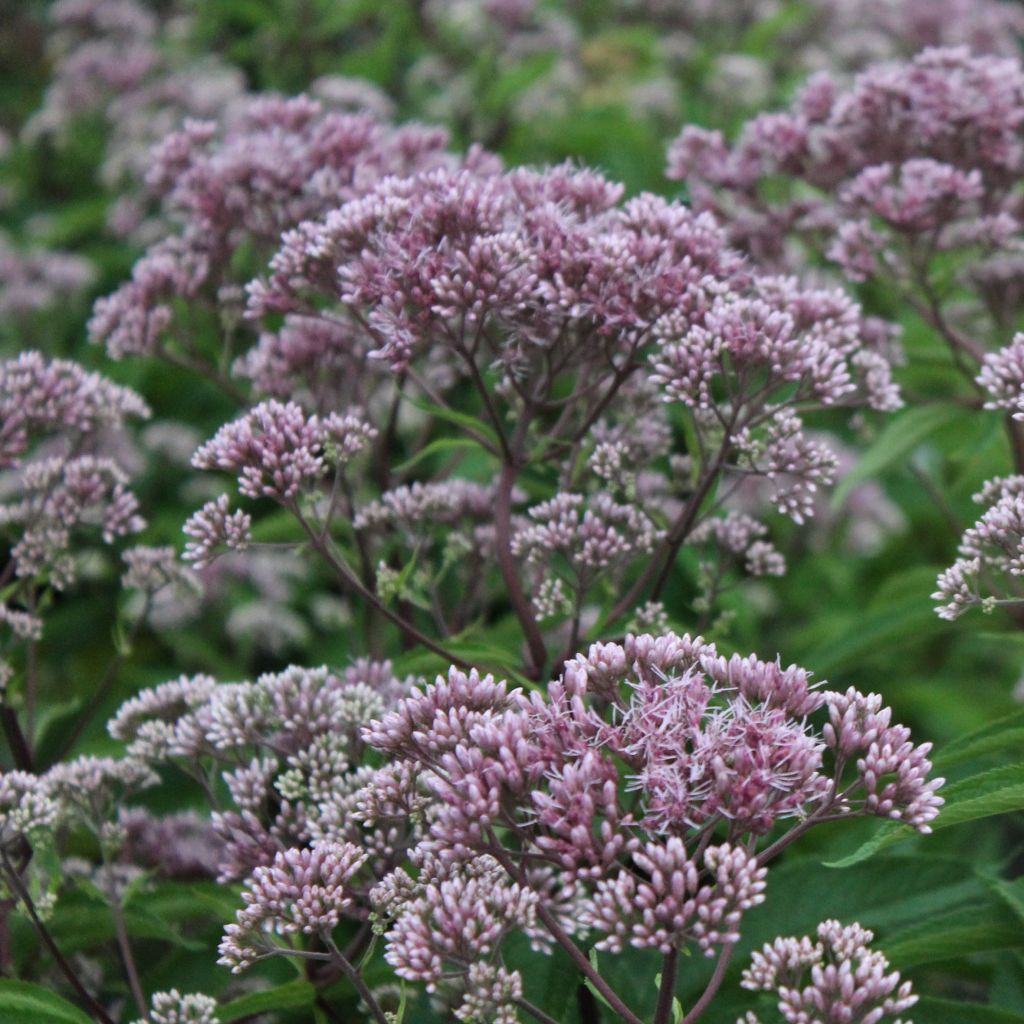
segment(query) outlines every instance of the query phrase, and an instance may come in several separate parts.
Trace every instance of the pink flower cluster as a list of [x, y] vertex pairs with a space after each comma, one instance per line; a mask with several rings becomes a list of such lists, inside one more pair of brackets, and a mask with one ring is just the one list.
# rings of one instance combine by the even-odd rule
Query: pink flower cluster
[[655, 380], [664, 386], [667, 397], [705, 411], [721, 403], [721, 395], [716, 393], [728, 371], [756, 375], [766, 391], [796, 382], [798, 399], [831, 406], [860, 393], [874, 409], [891, 410], [900, 406], [898, 395], [886, 374], [885, 358], [866, 344], [859, 308], [841, 290], [807, 289], [794, 278], [757, 277], [752, 296], [726, 292], [715, 296], [703, 318], [691, 327], [673, 317], [658, 327], [664, 340], [657, 356]]
[[152, 993], [151, 1008], [148, 1017], [135, 1022], [135, 1024], [147, 1024], [147, 1020], [153, 1024], [215, 1024], [217, 1017], [217, 1001], [211, 997], [196, 993], [181, 994], [176, 988], [168, 991]]
[[99, 172], [102, 185], [120, 190], [110, 217], [111, 226], [120, 233], [144, 237], [153, 226], [144, 224], [145, 206], [139, 191], [152, 145], [177, 128], [185, 117], [218, 117], [243, 97], [243, 75], [211, 54], [197, 59], [182, 46], [183, 12], [171, 3], [158, 12], [135, 0], [63, 0], [51, 6], [48, 54], [55, 68], [41, 107], [29, 121], [24, 134], [32, 141], [44, 135], [64, 143], [83, 116], [97, 118], [106, 128], [105, 150]]
[[[901, 981], [899, 972], [891, 970], [883, 954], [870, 948], [874, 933], [856, 924], [844, 926], [832, 919], [818, 925], [816, 942], [809, 938], [778, 938], [753, 955], [751, 966], [743, 972], [742, 987], [755, 991], [774, 992], [778, 997], [778, 1010], [787, 1024], [804, 1024], [812, 1020], [827, 1024], [874, 1024], [902, 1013], [917, 1002], [909, 981]], [[736, 1024], [760, 1024], [758, 1016], [748, 1014]]]
[[153, 152], [146, 180], [168, 219], [170, 234], [155, 244], [137, 264], [131, 281], [97, 304], [89, 330], [94, 341], [105, 342], [112, 356], [159, 353], [174, 337], [174, 299], [203, 305], [219, 317], [237, 317], [237, 253], [274, 247], [283, 231], [365, 192], [388, 174], [402, 175], [451, 161], [443, 151], [448, 139], [444, 131], [416, 126], [389, 129], [368, 115], [337, 112], [306, 96], [288, 99], [259, 95], [248, 98], [240, 111], [223, 122], [191, 121], [165, 138]]
[[1015, 420], [1024, 419], [1024, 333], [1016, 333], [1010, 344], [999, 350], [986, 354], [976, 381], [988, 394], [985, 409], [1005, 409], [1011, 412]]
[[77, 576], [71, 549], [73, 531], [80, 527], [98, 526], [103, 543], [110, 545], [118, 538], [139, 532], [144, 526], [137, 500], [127, 486], [128, 478], [112, 459], [84, 455], [73, 459], [51, 458], [31, 463], [21, 473], [21, 496], [0, 506], [0, 526], [19, 526], [22, 533], [12, 549], [16, 576], [27, 579], [45, 572], [54, 588], [66, 589]]
[[9, 468], [17, 464], [27, 451], [30, 443], [43, 436], [56, 434], [68, 437], [72, 448], [78, 446], [83, 438], [109, 427], [120, 427], [128, 417], [148, 417], [149, 411], [144, 401], [134, 392], [67, 360], [48, 359], [37, 351], [26, 351], [14, 358], [0, 363], [0, 467]]
[[20, 251], [9, 245], [0, 234], [0, 315], [7, 319], [23, 319], [39, 311], [51, 309], [59, 303], [78, 299], [93, 282], [94, 270], [91, 264], [82, 257], [68, 252], [38, 248]]
[[111, 735], [127, 745], [128, 755], [157, 767], [173, 764], [194, 781], [221, 772], [235, 806], [213, 814], [218, 873], [223, 880], [243, 878], [257, 866], [271, 864], [276, 855], [313, 838], [342, 842], [356, 838], [370, 850], [403, 849], [409, 824], [364, 831], [351, 820], [355, 795], [367, 782], [360, 728], [384, 712], [408, 691], [409, 682], [396, 678], [388, 662], [360, 661], [343, 672], [292, 667], [280, 673], [267, 673], [253, 682], [218, 684], [209, 676], [183, 677], [144, 691], [127, 701], [108, 725]]
[[579, 588], [583, 590], [585, 577], [605, 570], [615, 563], [639, 553], [649, 553], [663, 534], [635, 505], [616, 502], [607, 492], [599, 492], [588, 502], [582, 494], [559, 493], [554, 498], [531, 507], [528, 512], [531, 523], [522, 526], [512, 538], [512, 553], [531, 564], [546, 563], [558, 556], [566, 562], [569, 570], [577, 579]]
[[[495, 533], [450, 531], [454, 543], [498, 560], [507, 587], [518, 562], [534, 593], [533, 607], [544, 620], [581, 608], [598, 579], [621, 579], [641, 561], [671, 560], [701, 513], [700, 500], [717, 478], [770, 480], [769, 501], [799, 522], [810, 514], [817, 487], [831, 482], [834, 459], [825, 446], [806, 437], [798, 411], [862, 404], [886, 412], [901, 404], [878, 333], [840, 291], [802, 287], [792, 278], [757, 276], [728, 245], [712, 218], [648, 194], [623, 202], [622, 187], [593, 172], [566, 167], [501, 173], [490, 158], [472, 153], [463, 166], [386, 179], [346, 204], [287, 233], [266, 277], [249, 285], [250, 316], [286, 316], [280, 332], [264, 337], [245, 365], [254, 376], [273, 359], [301, 380], [372, 357], [386, 374], [371, 381], [357, 368], [372, 411], [388, 408], [393, 432], [401, 429], [400, 400], [407, 396], [438, 411], [474, 392], [483, 429], [465, 428], [469, 438], [505, 465], [507, 471], [494, 492]], [[690, 409], [702, 475], [668, 481], [661, 462], [674, 442], [662, 403], [681, 403]], [[445, 498], [433, 523], [450, 521], [449, 504], [468, 482], [432, 480], [421, 488], [404, 482], [362, 510], [349, 509], [357, 527], [383, 515], [384, 506], [430, 498], [423, 511]], [[517, 475], [529, 463], [549, 463], [559, 483], [519, 515]], [[754, 562], [781, 568], [769, 549], [757, 549]], [[397, 396], [386, 385], [387, 370], [403, 391]], [[377, 560], [390, 571], [390, 550]], [[315, 405], [323, 393], [306, 385]], [[516, 614], [528, 618], [524, 597]]]
[[599, 881], [585, 924], [607, 935], [596, 944], [596, 948], [620, 953], [626, 944], [639, 948], [653, 948], [666, 955], [692, 939], [709, 956], [720, 946], [738, 943], [743, 912], [763, 902], [767, 870], [741, 848], [725, 844], [705, 848], [702, 865], [689, 857], [682, 840], [674, 836], [662, 841], [649, 841], [630, 856], [636, 872], [622, 871], [612, 880]]
[[398, 372], [422, 352], [440, 346], [465, 366], [467, 356], [491, 355], [516, 378], [513, 388], [555, 342], [566, 367], [578, 366], [584, 357], [583, 338], [617, 354], [631, 350], [660, 316], [681, 304], [686, 311], [699, 308], [709, 274], [719, 277], [738, 272], [738, 258], [726, 251], [712, 222], [648, 195], [616, 207], [623, 190], [592, 172], [557, 168], [544, 172], [522, 170], [497, 175], [492, 161], [479, 166], [386, 180], [365, 196], [289, 234], [273, 262], [270, 280], [251, 286], [250, 308], [257, 313], [274, 310], [306, 312], [314, 294], [331, 296], [362, 317], [377, 343], [375, 354]]
[[[599, 948], [617, 951], [628, 945], [667, 952], [694, 943], [709, 955], [738, 940], [743, 912], [763, 900], [766, 866], [756, 842], [785, 819], [796, 819], [798, 832], [817, 822], [859, 813], [897, 818], [925, 832], [941, 806], [940, 781], [929, 779], [928, 745], [915, 747], [876, 695], [816, 691], [803, 669], [721, 655], [703, 640], [671, 635], [627, 637], [624, 645], [600, 643], [568, 663], [545, 696], [514, 690], [488, 676], [453, 669], [364, 730], [366, 740], [390, 759], [362, 797], [363, 820], [397, 819], [426, 794], [430, 799], [414, 860], [427, 866], [414, 884], [403, 870], [384, 878], [373, 898], [387, 921], [388, 960], [408, 976], [435, 982], [483, 961], [497, 964], [497, 944], [512, 929], [532, 934], [539, 921], [558, 942], [571, 932], [600, 934]], [[818, 734], [808, 716], [827, 708], [829, 721]], [[488, 878], [487, 890], [466, 903], [482, 877]], [[571, 898], [572, 911], [552, 896], [558, 889]]]
[[37, 776], [23, 771], [0, 772], [0, 849], [8, 850], [12, 845], [44, 835], [55, 827], [60, 814], [60, 808], [44, 781]]
[[[574, 17], [571, 11], [530, 0], [424, 4], [422, 15], [426, 34], [446, 39], [446, 45], [416, 60], [402, 84], [404, 94], [432, 118], [465, 126], [473, 138], [500, 138], [504, 130], [526, 131], [539, 121], [560, 123], [600, 105], [622, 104], [632, 119], [659, 129], [679, 116], [685, 84], [698, 80], [713, 104], [708, 113], [718, 121], [784, 93], [795, 72], [801, 75], [826, 67], [847, 72], [881, 59], [908, 57], [929, 46], [968, 46], [973, 53], [1016, 56], [1015, 42], [1024, 30], [1024, 18], [1014, 5], [990, 0], [811, 0], [788, 17], [775, 18], [778, 8], [757, 0], [695, 0], [680, 5], [669, 0], [616, 0], [603, 8], [600, 21]], [[523, 74], [532, 67], [531, 83], [497, 107], [477, 102], [489, 76]], [[754, 25], [770, 36], [771, 44], [752, 54], [748, 34]], [[629, 42], [643, 34], [646, 60], [629, 62]], [[546, 57], [540, 71], [534, 63]]]
[[6, 500], [0, 505], [0, 525], [12, 530], [10, 575], [29, 585], [41, 573], [57, 590], [67, 587], [76, 577], [74, 541], [97, 526], [104, 545], [142, 529], [136, 497], [128, 487], [128, 477], [119, 464], [102, 452], [108, 436], [116, 434], [129, 418], [149, 416], [149, 409], [137, 394], [66, 360], [48, 360], [37, 352], [28, 351], [0, 365], [0, 467], [9, 471], [10, 486]]
[[217, 469], [237, 473], [241, 493], [252, 498], [267, 496], [283, 502], [293, 501], [302, 488], [326, 473], [330, 464], [343, 464], [357, 454], [377, 432], [358, 415], [333, 413], [324, 418], [309, 416], [294, 401], [286, 404], [270, 400], [257, 406], [241, 418], [222, 427], [214, 438], [202, 446], [193, 456], [192, 465], [200, 469]]
[[446, 966], [454, 962], [467, 968], [488, 962], [497, 954], [505, 937], [513, 931], [538, 933], [536, 914], [537, 896], [529, 887], [512, 881], [498, 862], [487, 856], [472, 859], [455, 869], [443, 859], [425, 857], [415, 880], [400, 868], [372, 891], [371, 898], [382, 917], [393, 919], [385, 958], [401, 978], [425, 982], [430, 992], [445, 978]]
[[732, 511], [722, 518], [707, 518], [691, 535], [692, 544], [697, 545], [707, 541], [715, 541], [724, 562], [728, 556], [740, 563], [751, 576], [784, 575], [786, 566], [784, 556], [768, 541], [764, 539], [768, 531], [764, 524], [744, 513]]
[[[823, 249], [854, 278], [895, 274], [900, 281], [920, 287], [921, 270], [934, 255], [945, 252], [987, 257], [1015, 252], [1014, 236], [1019, 232], [1014, 187], [1024, 169], [1024, 151], [1020, 136], [1024, 119], [1024, 72], [1016, 59], [973, 56], [964, 49], [928, 49], [906, 64], [880, 64], [865, 70], [847, 90], [823, 73], [811, 79], [788, 112], [760, 114], [747, 124], [731, 148], [720, 133], [688, 126], [669, 153], [669, 175], [686, 182], [698, 208], [713, 210], [728, 224], [732, 239], [766, 260], [786, 262], [787, 239], [798, 236]], [[763, 186], [772, 178], [790, 183], [782, 199], [771, 198]]]
[[367, 854], [352, 844], [321, 841], [304, 850], [291, 849], [278, 853], [270, 865], [257, 867], [247, 882], [243, 897], [246, 907], [238, 913], [236, 922], [227, 926], [219, 951], [221, 955], [219, 962], [239, 972], [264, 956], [271, 955], [272, 946], [271, 932], [284, 936], [297, 932], [329, 936], [350, 903], [345, 887], [366, 860]]
[[[1016, 473], [1022, 472], [1021, 396], [1024, 385], [1024, 341], [1019, 334], [997, 351], [1016, 326], [1022, 272], [1020, 184], [1024, 177], [1024, 67], [1017, 58], [972, 55], [966, 48], [925, 50], [908, 62], [876, 65], [861, 73], [848, 88], [824, 74], [811, 78], [787, 112], [762, 114], [750, 121], [730, 147], [721, 134], [691, 127], [684, 130], [669, 152], [670, 175], [685, 181], [698, 209], [713, 211], [726, 223], [731, 239], [764, 260], [781, 264], [805, 262], [809, 253], [828, 256], [853, 280], [885, 281], [952, 356], [952, 364], [982, 396], [986, 409], [1006, 410]], [[941, 617], [954, 619], [970, 606], [992, 607], [1017, 600], [1020, 512], [1015, 483], [992, 480], [978, 498], [989, 510], [962, 538], [959, 558], [939, 579], [935, 596]]]
[[53, 6], [50, 15], [54, 29], [51, 44], [57, 63], [57, 73], [47, 92], [42, 110], [37, 113], [29, 129], [34, 133], [51, 132], [63, 129], [78, 114], [99, 110], [119, 92], [130, 92], [138, 88], [157, 68], [160, 58], [153, 42], [159, 25], [152, 14], [134, 0], [63, 0]]
[[[988, 507], [979, 520], [962, 535], [958, 559], [939, 576], [933, 599], [941, 603], [936, 612], [942, 619], [953, 620], [975, 605], [990, 613], [997, 605], [1018, 603], [1023, 599], [1016, 579], [1024, 573], [1024, 476], [1016, 475], [988, 480], [973, 500]], [[1006, 409], [1014, 421], [1024, 419], [1024, 334], [1017, 333], [1006, 347], [984, 356], [976, 382], [987, 394], [985, 409]]]
[[988, 481], [974, 499], [977, 503], [989, 506], [979, 520], [964, 532], [960, 542], [959, 557], [953, 565], [939, 575], [933, 599], [942, 603], [936, 610], [940, 618], [954, 620], [971, 607], [979, 606], [985, 611], [991, 611], [999, 604], [1014, 604], [1024, 600], [1016, 579], [1024, 574], [1024, 476], [1015, 475]]

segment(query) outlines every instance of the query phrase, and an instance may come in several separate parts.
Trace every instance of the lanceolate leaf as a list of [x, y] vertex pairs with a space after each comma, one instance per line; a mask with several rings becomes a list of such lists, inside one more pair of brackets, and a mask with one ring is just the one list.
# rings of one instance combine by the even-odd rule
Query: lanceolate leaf
[[21, 981], [0, 979], [0, 1019], [6, 1024], [92, 1024], [91, 1018], [81, 1010], [42, 986]]
[[951, 767], [985, 755], [1024, 751], [1024, 709], [1002, 718], [982, 728], [945, 744], [933, 760], [937, 770], [944, 771]]
[[248, 994], [232, 1001], [219, 1008], [218, 1019], [225, 1024], [255, 1015], [277, 1010], [304, 1008], [312, 1005], [316, 996], [316, 988], [310, 983], [303, 980], [296, 980], [266, 991]]
[[902, 970], [922, 964], [944, 961], [973, 953], [1024, 946], [1024, 930], [1012, 914], [1002, 908], [992, 907], [967, 907], [946, 915], [932, 916], [922, 923], [888, 938], [884, 948], [893, 965]]
[[1020, 879], [1009, 882], [994, 876], [986, 880], [990, 889], [1000, 900], [1003, 904], [1017, 919], [1021, 927], [1024, 928], [1024, 880]]
[[[993, 816], [1024, 809], [1024, 764], [1020, 763], [980, 773], [947, 787], [942, 793], [946, 802], [938, 818], [932, 825], [934, 831]], [[844, 868], [868, 859], [880, 850], [916, 835], [915, 830], [903, 824], [888, 824], [852, 854], [839, 860], [826, 863], [829, 867]]]
[[931, 434], [964, 413], [953, 405], [926, 405], [911, 408], [890, 420], [852, 471], [842, 479], [833, 494], [832, 503], [834, 508], [840, 507], [855, 486], [867, 480], [873, 478], [891, 466], [904, 461], [911, 452]]
[[964, 1003], [943, 999], [924, 997], [911, 1010], [915, 1024], [1024, 1024], [1024, 1016], [1001, 1009], [976, 1003]]

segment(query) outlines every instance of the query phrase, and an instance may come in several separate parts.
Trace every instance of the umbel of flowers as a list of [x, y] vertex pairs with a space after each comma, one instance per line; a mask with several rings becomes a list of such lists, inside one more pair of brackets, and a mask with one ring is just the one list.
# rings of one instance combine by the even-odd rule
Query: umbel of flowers
[[[938, 577], [938, 590], [931, 596], [942, 603], [936, 611], [941, 617], [952, 621], [974, 605], [991, 612], [999, 604], [1018, 604], [1022, 599], [1017, 579], [1024, 573], [1024, 476], [1017, 474], [989, 480], [974, 497], [976, 503], [988, 506], [979, 520], [964, 532], [959, 547], [960, 558]], [[986, 394], [986, 408], [1007, 410], [1014, 421], [1024, 420], [1024, 334], [1018, 333], [1007, 347], [986, 356], [976, 381]]]
[[[669, 175], [684, 181], [697, 208], [716, 212], [734, 243], [777, 266], [805, 265], [809, 256], [833, 263], [851, 280], [886, 283], [948, 349], [953, 367], [976, 395], [999, 377], [1004, 400], [1008, 357], [976, 374], [1012, 336], [1020, 303], [1022, 270], [1020, 184], [1024, 174], [1024, 69], [1016, 58], [978, 57], [963, 48], [925, 50], [910, 62], [871, 66], [846, 87], [824, 73], [809, 80], [788, 111], [760, 114], [745, 125], [731, 146], [720, 133], [686, 127], [669, 152]], [[1024, 442], [1017, 426], [1008, 423], [1016, 469], [1024, 469]]]
[[[345, 817], [334, 834], [321, 825], [311, 846], [280, 850], [247, 881], [244, 908], [220, 945], [222, 961], [238, 971], [271, 954], [330, 960], [350, 976], [355, 969], [331, 936], [342, 915], [372, 920], [386, 941], [385, 959], [401, 978], [459, 994], [461, 1021], [515, 1020], [517, 1008], [530, 1012], [520, 977], [503, 960], [504, 941], [516, 932], [526, 934], [540, 950], [558, 944], [624, 1021], [640, 1021], [577, 945], [587, 941], [614, 955], [629, 946], [661, 954], [664, 997], [670, 1005], [679, 954], [693, 946], [720, 965], [698, 1007], [707, 1006], [721, 982], [746, 911], [763, 901], [771, 860], [809, 828], [862, 814], [902, 821], [925, 833], [941, 804], [941, 779], [930, 779], [929, 745], [916, 746], [876, 695], [815, 689], [804, 670], [750, 658], [725, 658], [701, 638], [629, 635], [622, 644], [598, 644], [570, 661], [545, 693], [512, 689], [488, 675], [458, 669], [411, 693], [363, 731], [364, 741], [388, 759], [351, 801], [350, 816], [379, 837], [415, 821], [417, 833], [399, 858], [393, 846], [365, 845]], [[846, 955], [868, 961], [865, 932]], [[844, 983], [834, 987], [838, 1002], [851, 997]], [[757, 961], [750, 977], [768, 977]], [[287, 936], [309, 936], [299, 948]]]
[[972, 390], [963, 401], [1005, 412], [1014, 476], [988, 481], [976, 497], [987, 511], [963, 536], [959, 558], [937, 581], [938, 615], [953, 620], [970, 607], [1020, 603], [1016, 579], [1021, 573], [1021, 473], [1024, 469], [1024, 438], [1019, 421], [1024, 381], [1024, 339], [1015, 333], [1024, 278], [1020, 189], [1024, 173], [1024, 71], [1018, 59], [973, 56], [965, 49], [928, 49], [910, 62], [871, 67], [846, 88], [824, 75], [811, 80], [788, 111], [758, 116], [745, 126], [731, 147], [720, 134], [689, 127], [682, 132], [669, 153], [670, 174], [685, 181], [698, 208], [716, 211], [734, 242], [773, 262], [800, 261], [810, 251], [835, 263], [850, 279], [895, 283], [907, 303], [947, 346], [953, 367]]
[[[469, 165], [383, 178], [337, 209], [288, 231], [266, 277], [249, 285], [249, 314], [272, 325], [236, 369], [273, 395], [221, 429], [195, 456], [194, 466], [234, 473], [246, 499], [269, 499], [288, 510], [347, 591], [399, 627], [408, 637], [446, 655], [444, 639], [497, 608], [510, 607], [527, 647], [527, 671], [536, 678], [581, 640], [594, 607], [607, 602], [607, 627], [660, 596], [679, 551], [699, 525], [718, 516], [737, 487], [751, 479], [765, 483], [763, 504], [803, 522], [819, 486], [831, 482], [835, 460], [827, 446], [804, 433], [802, 415], [820, 408], [855, 406], [891, 411], [900, 401], [874, 332], [842, 292], [802, 287], [793, 277], [759, 276], [729, 246], [712, 218], [648, 194], [623, 202], [622, 187], [590, 171], [567, 167], [505, 172], [479, 154]], [[252, 515], [221, 496], [189, 521], [190, 555], [200, 562], [250, 543]], [[766, 540], [745, 562], [752, 573], [780, 572], [782, 560]], [[469, 447], [479, 467], [472, 479], [436, 452]], [[569, 635], [554, 652], [550, 633], [565, 625]], [[719, 540], [713, 527], [699, 536]]]
[[[833, 453], [803, 426], [806, 415], [849, 407], [889, 412], [901, 404], [890, 374], [887, 337], [841, 290], [802, 284], [781, 260], [766, 273], [741, 250], [758, 233], [649, 194], [625, 199], [622, 185], [575, 166], [506, 170], [488, 153], [448, 154], [443, 130], [392, 126], [307, 97], [244, 96], [228, 81], [232, 103], [170, 133], [147, 161], [154, 220], [135, 226], [160, 233], [129, 281], [96, 307], [91, 333], [114, 356], [158, 357], [215, 380], [239, 408], [193, 455], [194, 468], [234, 476], [238, 495], [215, 495], [186, 523], [186, 558], [204, 569], [225, 550], [252, 557], [268, 505], [278, 506], [273, 529], [315, 552], [366, 622], [348, 670], [290, 668], [241, 683], [187, 675], [132, 697], [109, 725], [126, 758], [92, 757], [0, 776], [1, 877], [45, 935], [42, 874], [57, 825], [95, 841], [105, 863], [79, 868], [122, 918], [135, 861], [164, 876], [199, 871], [242, 886], [242, 908], [223, 934], [221, 962], [239, 974], [271, 955], [297, 957], [320, 989], [345, 976], [377, 1024], [387, 1024], [386, 999], [362, 975], [376, 936], [395, 975], [448, 1003], [463, 1024], [548, 1018], [505, 953], [517, 935], [543, 953], [558, 947], [622, 1021], [641, 1018], [583, 951], [616, 958], [633, 948], [662, 963], [655, 1024], [672, 1021], [679, 958], [694, 950], [716, 962], [711, 982], [683, 1020], [698, 1020], [721, 986], [748, 910], [765, 900], [772, 860], [811, 827], [868, 814], [927, 831], [942, 802], [927, 754], [874, 695], [812, 687], [804, 669], [719, 654], [712, 644], [666, 630], [586, 647], [593, 637], [623, 636], [629, 617], [665, 618], [659, 601], [687, 543], [716, 548], [719, 562], [754, 575], [781, 575], [786, 564], [757, 515], [771, 508], [801, 524], [836, 470]], [[1, 368], [0, 395], [7, 404], [0, 450], [26, 496], [5, 518], [28, 537], [41, 522], [44, 559], [15, 548], [7, 578], [68, 580], [62, 524], [100, 527], [105, 542], [141, 527], [132, 496], [106, 459], [99, 430], [146, 411], [134, 394], [70, 366], [29, 356]], [[781, 939], [755, 956], [743, 983], [778, 995], [784, 1018], [804, 1024], [812, 1006], [843, 1024], [868, 1024], [903, 1011], [914, 999], [858, 926], [825, 922], [816, 941]], [[862, 205], [889, 187], [925, 184], [970, 222], [940, 243], [1001, 244], [1013, 204], [989, 212], [975, 171], [919, 161], [892, 179], [868, 175], [851, 194]], [[154, 1024], [212, 1024], [217, 1005], [204, 995], [144, 991], [122, 922], [117, 938], [133, 1002]], [[209, 805], [209, 816], [157, 816], [121, 803], [159, 780], [183, 775]], [[381, 654], [389, 622], [415, 657], [431, 650], [453, 668], [431, 685], [398, 676]], [[495, 679], [458, 641], [481, 624], [506, 630], [500, 659], [521, 688]], [[165, 549], [139, 549], [127, 559], [135, 582], [170, 578]], [[4, 624], [18, 640], [39, 634], [29, 600], [0, 607]], [[53, 959], [103, 1024], [111, 1019], [67, 962]], [[28, 456], [39, 432], [68, 446], [54, 463]], [[738, 510], [732, 499], [749, 482], [758, 497]], [[801, 103], [831, 98], [820, 79]], [[153, 30], [145, 19], [125, 30], [147, 40]], [[151, 78], [143, 59], [125, 80]]]
[[4, 491], [0, 506], [0, 533], [7, 551], [0, 573], [0, 718], [18, 768], [33, 767], [31, 722], [20, 722], [16, 709], [22, 700], [31, 707], [37, 694], [19, 669], [34, 657], [35, 646], [44, 633], [43, 612], [51, 607], [54, 595], [71, 587], [78, 577], [82, 555], [139, 532], [145, 524], [120, 458], [124, 448], [123, 429], [128, 421], [149, 416], [149, 408], [138, 394], [68, 360], [50, 359], [35, 351], [24, 351], [16, 358], [0, 361], [0, 482]]
[[[828, 255], [856, 280], [887, 273], [922, 299], [925, 285], [939, 286], [931, 260], [941, 253], [977, 280], [1002, 287], [1015, 257], [1018, 205], [1015, 187], [1024, 168], [1021, 144], [1024, 74], [1016, 58], [978, 57], [963, 48], [925, 50], [911, 61], [871, 66], [846, 87], [825, 73], [812, 77], [787, 111], [760, 114], [745, 125], [732, 146], [717, 132], [686, 126], [669, 151], [669, 176], [685, 181], [698, 208], [716, 210], [736, 242], [768, 259], [786, 261], [789, 242], [799, 238]], [[984, 297], [989, 314], [998, 316], [1005, 293], [998, 291]], [[983, 265], [971, 269], [965, 259], [981, 256]]]

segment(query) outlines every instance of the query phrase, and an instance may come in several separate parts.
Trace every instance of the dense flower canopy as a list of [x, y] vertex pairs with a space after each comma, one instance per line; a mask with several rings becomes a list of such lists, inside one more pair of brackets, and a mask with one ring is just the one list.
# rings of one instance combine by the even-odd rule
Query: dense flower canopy
[[25, 55], [17, 74], [0, 67], [0, 898], [0, 1009], [108, 1024], [214, 1024], [215, 1020], [622, 1024], [883, 1024], [1014, 1017], [1023, 989], [1013, 828], [995, 816], [1021, 807], [1020, 637], [1024, 570], [1024, 13], [1005, 0], [410, 0], [197, 4], [189, 0], [57, 0], [16, 6], [0, 23], [0, 52]]

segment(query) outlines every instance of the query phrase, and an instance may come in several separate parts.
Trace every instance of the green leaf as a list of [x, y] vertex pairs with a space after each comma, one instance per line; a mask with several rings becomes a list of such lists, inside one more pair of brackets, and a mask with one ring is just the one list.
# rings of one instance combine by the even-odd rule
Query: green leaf
[[1020, 925], [1024, 925], [1024, 890], [1021, 879], [1016, 879], [1012, 883], [996, 877], [986, 879], [987, 886], [1002, 902], [1005, 906], [1017, 919]]
[[[502, 645], [494, 629], [481, 636], [471, 628], [460, 635], [444, 638], [442, 646], [453, 655], [479, 668], [494, 672], [517, 685], [531, 687], [530, 681], [515, 669], [518, 659], [513, 648]], [[427, 675], [446, 670], [451, 662], [427, 650], [419, 648], [397, 656], [393, 660], [397, 670], [403, 673]]]
[[[75, 953], [87, 950], [109, 941], [115, 937], [114, 927], [108, 906], [91, 905], [59, 906], [52, 917], [52, 929], [64, 953]], [[206, 948], [206, 944], [198, 940], [185, 937], [165, 921], [150, 913], [135, 909], [125, 911], [125, 922], [129, 935], [134, 938], [158, 940], [183, 949], [198, 951]]]
[[809, 22], [815, 13], [813, 7], [806, 3], [796, 3], [781, 6], [780, 10], [771, 16], [759, 19], [742, 37], [738, 51], [759, 57], [772, 57], [783, 33], [790, 29], [799, 27]]
[[489, 424], [472, 415], [452, 409], [446, 408], [421, 400], [406, 396], [406, 400], [416, 408], [441, 420], [460, 427], [468, 431], [477, 438], [481, 438], [491, 445], [494, 452], [500, 450], [500, 442], [498, 436]]
[[1024, 1016], [1001, 1009], [977, 1003], [965, 1003], [931, 997], [922, 997], [912, 1010], [915, 1024], [1024, 1024]]
[[487, 451], [474, 438], [439, 438], [426, 445], [404, 462], [394, 468], [392, 472], [398, 475], [403, 474], [424, 460], [434, 455], [450, 453], [454, 451], [477, 450]]
[[980, 905], [967, 907], [944, 915], [929, 917], [926, 921], [891, 937], [885, 942], [885, 952], [893, 964], [901, 969], [958, 958], [968, 954], [1024, 946], [1024, 931], [1014, 916], [1000, 907]]
[[[922, 590], [838, 620], [839, 629], [825, 641], [815, 647], [806, 659], [806, 663], [813, 665], [819, 673], [829, 673], [854, 665], [859, 661], [906, 648], [909, 639], [918, 644], [924, 642], [931, 633], [941, 632], [943, 624], [934, 613], [933, 604], [927, 597], [928, 591]], [[932, 579], [927, 586], [933, 586], [934, 573], [928, 572]]]
[[934, 758], [935, 768], [944, 771], [949, 768], [985, 755], [1024, 749], [1024, 710], [1020, 710], [997, 720], [981, 728], [956, 739], [944, 745], [942, 751]]
[[499, 114], [519, 95], [549, 72], [557, 59], [557, 54], [553, 52], [534, 54], [512, 65], [506, 71], [501, 71], [490, 81], [486, 90], [480, 98], [481, 110], [495, 114]]
[[81, 1010], [42, 986], [15, 980], [0, 980], [0, 1019], [6, 1024], [92, 1024], [91, 1019]]
[[304, 1008], [313, 1005], [316, 995], [316, 988], [307, 981], [299, 979], [265, 991], [244, 995], [218, 1008], [218, 1020], [225, 1024], [247, 1017], [276, 1010]]
[[[1018, 763], [973, 775], [944, 789], [945, 806], [932, 827], [935, 831], [981, 819], [1024, 809], [1024, 763]], [[901, 824], [888, 824], [849, 856], [826, 864], [827, 868], [845, 868], [868, 859], [880, 850], [919, 834], [909, 826]]]
[[834, 509], [840, 508], [854, 487], [868, 479], [873, 478], [894, 464], [905, 462], [907, 456], [930, 435], [959, 416], [961, 412], [956, 406], [950, 404], [913, 407], [889, 420], [853, 470], [844, 477], [834, 491], [831, 504]]
[[743, 948], [752, 950], [782, 934], [811, 933], [822, 919], [833, 917], [855, 920], [879, 934], [891, 935], [938, 916], [992, 900], [983, 880], [966, 868], [960, 858], [936, 856], [902, 856], [883, 853], [875, 862], [851, 867], [838, 886], [834, 873], [821, 866], [817, 859], [807, 857], [784, 861], [771, 869], [766, 902], [744, 915]]

